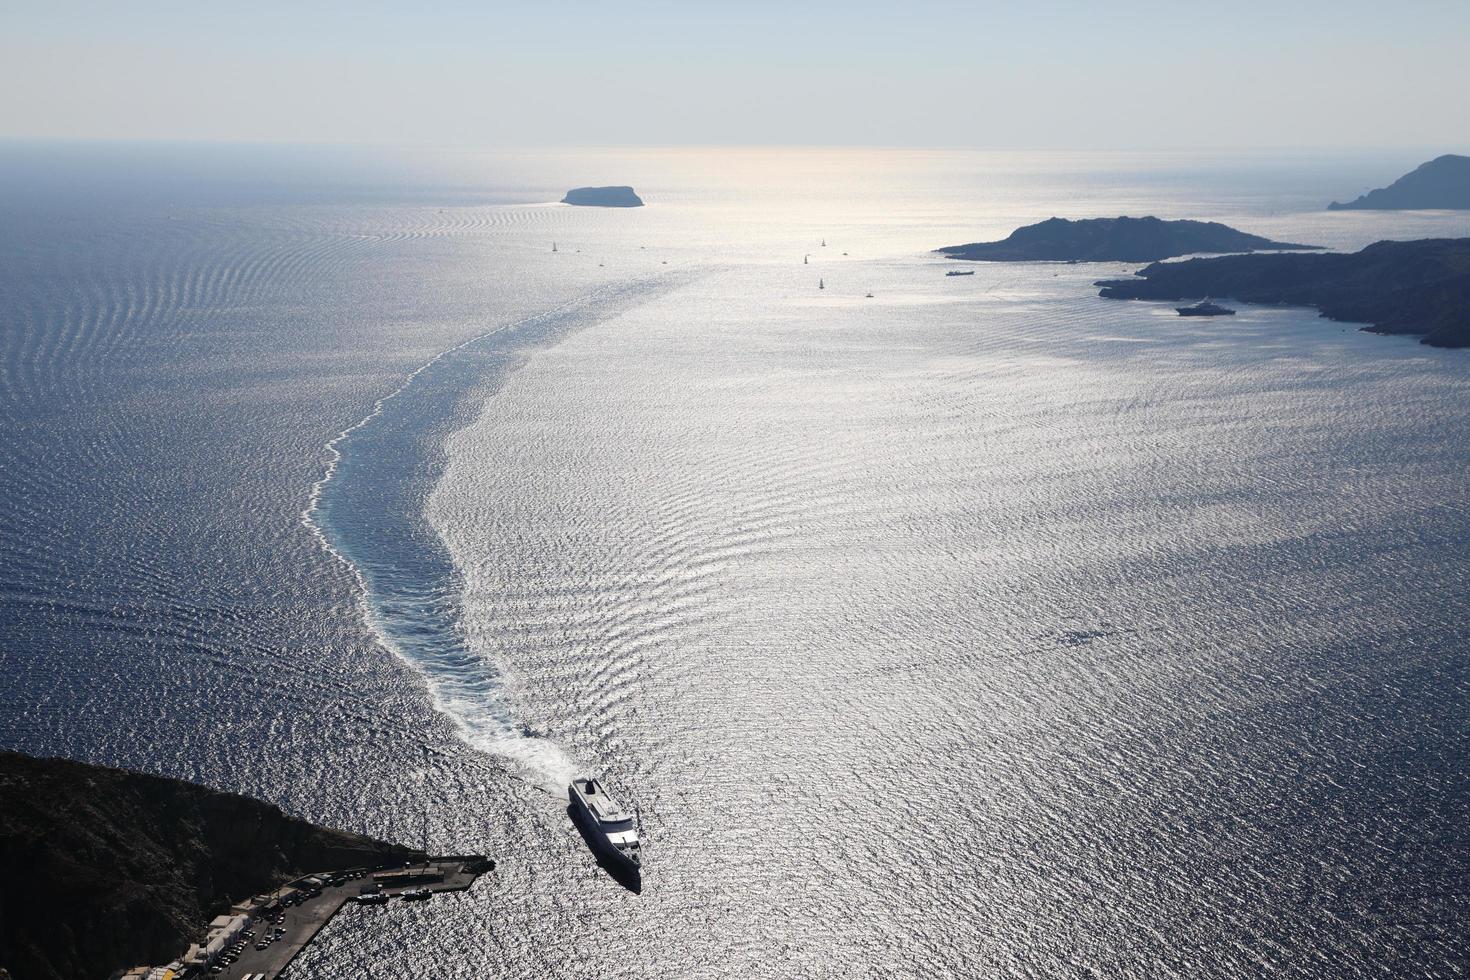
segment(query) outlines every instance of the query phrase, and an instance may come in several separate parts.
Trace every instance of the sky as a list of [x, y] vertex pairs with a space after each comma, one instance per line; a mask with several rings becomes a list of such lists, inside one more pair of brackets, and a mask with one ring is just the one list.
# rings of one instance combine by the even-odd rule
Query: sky
[[517, 3], [229, 0], [0, 0], [0, 138], [218, 141], [508, 147], [575, 145], [815, 145], [1097, 149], [1465, 146], [1470, 137], [1470, 0], [1274, 0], [1041, 2], [664, 2], [657, 0]]

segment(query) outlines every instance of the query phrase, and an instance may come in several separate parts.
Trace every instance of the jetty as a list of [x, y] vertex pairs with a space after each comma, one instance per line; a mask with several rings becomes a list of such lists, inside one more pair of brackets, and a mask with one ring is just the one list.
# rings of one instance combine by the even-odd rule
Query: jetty
[[191, 946], [182, 958], [163, 966], [143, 966], [113, 974], [112, 980], [193, 980], [198, 977], [225, 980], [275, 980], [285, 976], [292, 961], [346, 904], [374, 906], [369, 914], [393, 914], [393, 900], [427, 899], [438, 893], [468, 890], [480, 876], [494, 869], [495, 862], [481, 855], [448, 855], [402, 864], [307, 875], [270, 892], [235, 904], [228, 914], [215, 917], [202, 941]]

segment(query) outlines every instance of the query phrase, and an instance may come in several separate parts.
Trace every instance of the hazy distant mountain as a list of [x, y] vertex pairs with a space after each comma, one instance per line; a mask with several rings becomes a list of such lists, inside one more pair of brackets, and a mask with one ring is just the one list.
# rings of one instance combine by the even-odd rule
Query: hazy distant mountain
[[1310, 249], [1319, 247], [1279, 242], [1236, 230], [1220, 223], [1185, 220], [1166, 221], [1153, 216], [1068, 220], [1054, 217], [1040, 223], [1019, 228], [1003, 241], [944, 247], [936, 251], [959, 259], [993, 261], [1154, 261], [1188, 254]]
[[1470, 209], [1470, 157], [1446, 154], [1423, 164], [1385, 188], [1376, 189], [1346, 204], [1334, 202], [1328, 206], [1328, 210], [1359, 210]]
[[181, 953], [210, 920], [233, 903], [306, 873], [374, 865], [419, 857], [419, 852], [293, 819], [267, 803], [185, 782], [99, 766], [0, 751], [0, 959], [18, 980], [68, 980], [106, 977], [115, 968], [165, 962]]
[[573, 189], [567, 192], [561, 202], [573, 205], [609, 207], [641, 207], [644, 203], [630, 186], [607, 186], [603, 187], [586, 187]]
[[1241, 255], [1152, 264], [1138, 274], [1141, 278], [1098, 282], [1104, 298], [1178, 300], [1209, 296], [1255, 303], [1316, 306], [1329, 319], [1370, 323], [1369, 329], [1379, 333], [1421, 335], [1424, 343], [1446, 347], [1470, 347], [1470, 239], [1432, 239], [1415, 241], [1381, 241], [1353, 254]]

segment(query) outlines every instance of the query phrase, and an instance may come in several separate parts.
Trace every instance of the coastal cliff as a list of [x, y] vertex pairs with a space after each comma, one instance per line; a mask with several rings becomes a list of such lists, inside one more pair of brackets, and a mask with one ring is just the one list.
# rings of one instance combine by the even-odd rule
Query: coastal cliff
[[1446, 154], [1425, 163], [1386, 187], [1373, 190], [1348, 203], [1331, 202], [1327, 210], [1396, 210], [1437, 209], [1460, 210], [1470, 209], [1470, 157]]
[[602, 187], [587, 187], [572, 189], [562, 198], [562, 203], [580, 206], [613, 207], [643, 207], [644, 203], [631, 186], [606, 186]]
[[99, 980], [120, 967], [165, 962], [182, 953], [213, 916], [235, 902], [311, 872], [377, 865], [421, 857], [420, 852], [291, 818], [271, 804], [181, 781], [58, 759], [41, 759], [0, 751], [0, 963], [17, 980]]
[[1220, 223], [1185, 220], [1164, 220], [1151, 216], [1136, 218], [1125, 217], [1072, 220], [1055, 217], [1017, 230], [1002, 241], [950, 246], [936, 251], [956, 259], [984, 261], [1057, 261], [1080, 262], [1107, 261], [1145, 262], [1191, 254], [1313, 249], [1317, 246], [1278, 242], [1240, 231]]
[[1430, 239], [1414, 241], [1381, 241], [1352, 254], [1241, 255], [1152, 264], [1138, 273], [1139, 278], [1097, 282], [1103, 298], [1124, 299], [1181, 300], [1205, 296], [1229, 297], [1243, 302], [1315, 306], [1328, 319], [1367, 323], [1372, 332], [1421, 336], [1424, 343], [1444, 347], [1470, 347], [1470, 239]]

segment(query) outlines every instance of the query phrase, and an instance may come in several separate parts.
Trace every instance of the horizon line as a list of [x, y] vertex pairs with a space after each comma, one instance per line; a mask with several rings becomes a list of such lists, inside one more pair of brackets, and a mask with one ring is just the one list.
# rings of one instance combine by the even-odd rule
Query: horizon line
[[1436, 155], [1462, 153], [1470, 154], [1470, 144], [1394, 143], [1390, 144], [1326, 143], [1234, 145], [1059, 145], [902, 144], [870, 143], [702, 142], [553, 143], [495, 144], [365, 141], [322, 141], [287, 139], [79, 136], [0, 134], [0, 145], [51, 146], [121, 146], [130, 147], [333, 149], [405, 152], [421, 151], [485, 153], [504, 152], [606, 151], [775, 150], [804, 151], [1036, 153], [1173, 154], [1249, 155], [1254, 154], [1431, 152]]

